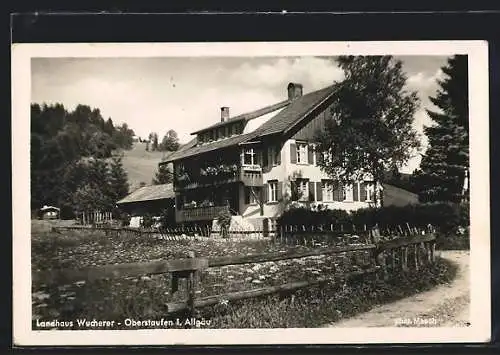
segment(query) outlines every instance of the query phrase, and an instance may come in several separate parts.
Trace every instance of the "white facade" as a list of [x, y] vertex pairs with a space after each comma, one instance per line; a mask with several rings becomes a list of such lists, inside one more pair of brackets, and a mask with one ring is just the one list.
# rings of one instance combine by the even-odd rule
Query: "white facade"
[[[306, 159], [302, 164], [298, 161], [295, 163], [291, 163], [291, 144], [298, 144], [295, 140], [289, 139], [284, 144], [281, 150], [281, 164], [273, 166], [268, 170], [263, 171], [263, 176], [264, 188], [268, 188], [268, 198], [263, 207], [263, 215], [260, 214], [260, 207], [257, 201], [252, 204], [245, 204], [243, 211], [243, 217], [278, 217], [285, 210], [287, 206], [303, 206], [315, 209], [319, 205], [329, 209], [339, 209], [351, 211], [372, 206], [375, 206], [375, 200], [380, 200], [375, 198], [375, 191], [381, 191], [381, 186], [377, 183], [377, 190], [373, 184], [365, 185], [358, 184], [358, 196], [360, 196], [360, 188], [366, 188], [366, 201], [355, 200], [352, 186], [348, 186], [344, 188], [344, 201], [333, 201], [333, 186], [329, 186], [328, 181], [332, 179], [316, 164], [316, 158], [313, 154], [313, 164], [309, 164]], [[315, 189], [311, 192], [314, 196], [314, 201], [309, 201], [309, 186], [307, 183], [301, 186], [305, 189], [304, 198], [297, 201], [290, 201], [292, 193], [291, 182], [297, 178], [302, 178], [314, 183]], [[280, 197], [278, 202], [273, 198], [274, 182], [281, 183], [282, 188]], [[321, 201], [318, 201], [317, 190], [316, 184], [321, 184], [322, 193]], [[305, 154], [298, 149], [297, 150], [298, 160]], [[241, 194], [245, 193], [245, 186], [240, 186]], [[306, 150], [305, 155], [307, 159], [308, 153]], [[370, 182], [367, 178], [366, 182]]]

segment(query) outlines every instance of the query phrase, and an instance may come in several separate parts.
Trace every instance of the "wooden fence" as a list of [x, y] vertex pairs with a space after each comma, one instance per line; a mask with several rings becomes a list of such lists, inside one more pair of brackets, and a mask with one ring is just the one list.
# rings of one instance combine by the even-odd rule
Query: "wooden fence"
[[97, 211], [86, 211], [81, 213], [80, 222], [81, 220], [82, 225], [92, 225], [112, 222], [113, 220], [112, 212], [95, 210]]
[[[171, 277], [172, 293], [177, 292], [180, 279], [185, 280], [187, 286], [185, 300], [181, 302], [172, 302], [167, 304], [167, 313], [174, 313], [186, 310], [192, 316], [197, 308], [213, 305], [225, 300], [238, 300], [297, 290], [337, 280], [349, 280], [356, 277], [381, 271], [384, 277], [388, 277], [390, 271], [397, 272], [407, 270], [411, 267], [417, 271], [425, 264], [433, 263], [435, 259], [435, 233], [427, 233], [398, 238], [384, 242], [330, 247], [305, 250], [299, 250], [242, 256], [231, 256], [204, 258], [198, 258], [191, 252], [188, 258], [182, 259], [112, 265], [74, 270], [70, 269], [40, 271], [33, 274], [33, 283], [54, 284], [66, 284], [83, 280], [91, 281], [105, 278], [136, 277], [143, 275], [148, 275], [169, 273]], [[368, 253], [369, 257], [363, 269], [346, 273], [337, 273], [334, 269], [331, 275], [324, 275], [315, 280], [293, 282], [280, 285], [216, 295], [196, 299], [197, 280], [200, 273], [209, 268], [225, 266], [295, 259], [316, 256], [359, 252]]]
[[[382, 234], [391, 238], [406, 237], [436, 232], [430, 224], [425, 228], [410, 227], [408, 223], [403, 227], [399, 225], [391, 229], [385, 228], [381, 231], [378, 226], [334, 225], [318, 225], [314, 226], [290, 225], [282, 226], [277, 229], [261, 230], [231, 230], [227, 232], [226, 239], [240, 239], [250, 237], [267, 240], [273, 243], [279, 243], [285, 245], [301, 245], [313, 247], [319, 244], [328, 245], [342, 245], [356, 243], [377, 243], [385, 238]], [[65, 231], [102, 231], [106, 236], [115, 237], [149, 237], [172, 241], [190, 239], [195, 239], [201, 237], [213, 237], [222, 236], [222, 232], [209, 226], [156, 228], [113, 227], [101, 224], [89, 226], [75, 226], [53, 227], [53, 231], [61, 233]]]
[[[221, 230], [213, 230], [210, 226], [200, 227], [187, 227], [165, 228], [144, 228], [122, 227], [114, 227], [103, 225], [89, 225], [87, 226], [61, 226], [51, 228], [55, 232], [61, 233], [65, 231], [102, 232], [107, 236], [114, 237], [152, 237], [157, 239], [174, 240], [195, 239], [201, 237], [205, 237], [222, 236]], [[268, 239], [276, 234], [275, 230], [232, 230], [227, 232], [227, 239], [233, 238], [256, 237], [263, 239]]]

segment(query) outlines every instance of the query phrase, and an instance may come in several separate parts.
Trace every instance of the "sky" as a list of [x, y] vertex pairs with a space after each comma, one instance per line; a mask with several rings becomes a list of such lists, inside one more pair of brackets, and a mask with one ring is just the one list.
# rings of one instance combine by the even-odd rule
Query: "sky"
[[[186, 142], [193, 137], [190, 133], [220, 120], [220, 106], [230, 106], [230, 117], [287, 99], [286, 85], [290, 82], [302, 82], [304, 93], [320, 89], [337, 80], [342, 80], [343, 75], [332, 57], [210, 57], [156, 58], [33, 58], [31, 64], [31, 103], [62, 104], [70, 111], [80, 103], [99, 109], [105, 119], [111, 117], [115, 125], [125, 122], [141, 137], [147, 137], [150, 132], [157, 132], [160, 138], [171, 128], [178, 133], [181, 143]], [[429, 96], [433, 96], [438, 88], [437, 79], [442, 78], [443, 74], [440, 68], [445, 65], [447, 56], [399, 56], [408, 79], [408, 88], [417, 92], [421, 100], [420, 107], [415, 116], [415, 129], [423, 134], [423, 127], [431, 123], [424, 109], [436, 109], [429, 100]], [[401, 171], [410, 172], [419, 166], [420, 156], [416, 156]], [[422, 136], [424, 147], [426, 140]]]

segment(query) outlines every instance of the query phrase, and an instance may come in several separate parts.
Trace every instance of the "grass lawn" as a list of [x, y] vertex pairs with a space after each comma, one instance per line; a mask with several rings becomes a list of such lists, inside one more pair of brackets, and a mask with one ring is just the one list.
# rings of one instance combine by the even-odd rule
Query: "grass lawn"
[[146, 143], [136, 142], [131, 150], [122, 150], [124, 155], [122, 160], [124, 169], [127, 173], [130, 187], [130, 191], [133, 191], [139, 187], [141, 182], [143, 182], [147, 185], [151, 184], [152, 179], [165, 152], [153, 151], [146, 151]]

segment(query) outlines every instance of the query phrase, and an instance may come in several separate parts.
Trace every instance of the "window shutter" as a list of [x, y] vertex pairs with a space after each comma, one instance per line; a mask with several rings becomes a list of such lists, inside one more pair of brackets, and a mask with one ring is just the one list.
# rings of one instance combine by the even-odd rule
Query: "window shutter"
[[314, 162], [314, 147], [312, 145], [308, 145], [307, 147], [308, 151], [308, 164], [313, 164]]
[[309, 201], [315, 201], [315, 183], [313, 182], [309, 182], [308, 190], [309, 196]]
[[291, 200], [293, 201], [297, 201], [298, 199], [297, 182], [298, 181], [292, 181], [290, 182], [291, 188]]
[[268, 201], [269, 185], [267, 183], [263, 185], [262, 192], [262, 198], [264, 203], [267, 203]]
[[354, 181], [353, 184], [353, 201], [359, 201], [359, 193], [358, 182]]
[[281, 182], [278, 182], [277, 187], [277, 197], [278, 201], [282, 201], [283, 199], [283, 182], [279, 181]]
[[322, 162], [323, 158], [323, 157], [322, 153], [318, 150], [315, 150], [316, 160], [316, 164], [318, 165]]
[[297, 162], [297, 147], [295, 143], [291, 143], [290, 146], [290, 162], [294, 164], [298, 163]]
[[270, 151], [270, 147], [266, 147], [268, 148], [263, 149], [262, 163], [262, 167], [267, 167], [269, 163], [268, 154], [269, 156]]
[[276, 157], [276, 161], [277, 165], [281, 165], [281, 145], [279, 144], [275, 146], [276, 152], [275, 150]]
[[338, 182], [335, 188], [334, 193], [334, 200], [337, 201], [343, 201], [343, 187], [341, 183], [339, 182]]
[[318, 201], [322, 201], [322, 183], [321, 181], [316, 183], [316, 200]]
[[366, 201], [367, 199], [367, 192], [366, 187], [367, 189], [367, 184], [366, 182], [362, 182], [360, 185], [360, 201]]

